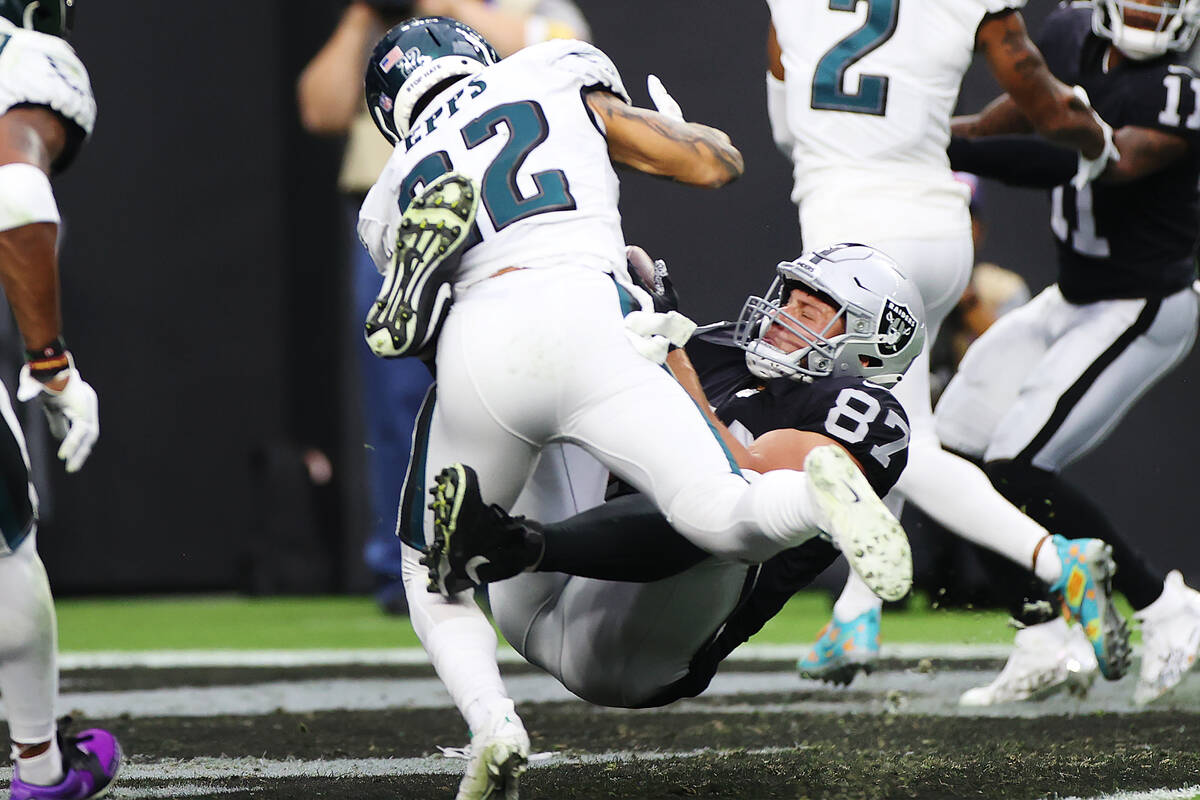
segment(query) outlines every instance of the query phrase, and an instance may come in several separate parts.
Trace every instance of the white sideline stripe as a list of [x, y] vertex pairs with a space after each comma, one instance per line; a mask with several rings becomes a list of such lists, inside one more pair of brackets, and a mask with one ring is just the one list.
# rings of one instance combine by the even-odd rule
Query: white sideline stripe
[[[170, 798], [174, 800], [234, 792], [259, 791], [244, 785], [246, 779], [276, 780], [302, 778], [326, 778], [337, 779], [407, 775], [460, 774], [465, 770], [466, 760], [438, 755], [414, 758], [384, 758], [276, 761], [251, 757], [223, 758], [172, 759], [149, 763], [127, 763], [122, 766], [114, 795], [122, 800], [140, 800], [144, 798]], [[786, 752], [792, 748], [775, 747], [749, 750], [723, 750], [704, 748], [685, 751], [619, 751], [571, 756], [554, 753], [537, 754], [531, 757], [529, 767], [535, 769], [580, 765], [696, 758], [704, 755], [730, 753], [768, 755]], [[216, 787], [200, 781], [237, 780], [244, 783], [238, 787]], [[7, 781], [10, 770], [0, 770], [0, 779]], [[138, 786], [133, 782], [156, 782]]]
[[1083, 798], [1075, 796], [1065, 798], [1061, 800], [1191, 800], [1200, 795], [1200, 784], [1189, 787], [1178, 789], [1170, 789], [1164, 788], [1140, 792], [1123, 792], [1095, 796], [1090, 798]]
[[[428, 658], [422, 648], [339, 650], [191, 650], [61, 652], [58, 659], [60, 669], [137, 668], [260, 667], [307, 667], [357, 665], [403, 666], [428, 664]], [[1011, 644], [885, 644], [881, 649], [882, 658], [932, 658], [955, 660], [1006, 658], [1011, 650]], [[727, 660], [735, 661], [790, 660], [802, 658], [810, 651], [810, 645], [744, 645], [733, 652]], [[509, 647], [501, 647], [497, 654], [500, 664], [523, 663], [523, 658]]]
[[[171, 759], [148, 763], [127, 763], [122, 767], [118, 786], [127, 781], [190, 781], [236, 779], [280, 779], [306, 777], [348, 778], [424, 774], [457, 774], [465, 771], [466, 759], [439, 755], [410, 758], [376, 758], [309, 760], [272, 760], [253, 757], [226, 758], [210, 757], [183, 760]], [[728, 749], [700, 748], [682, 751], [645, 751], [627, 750], [588, 754], [569, 755], [553, 752], [532, 755], [529, 764], [531, 769], [552, 768], [561, 766], [636, 761], [656, 761], [694, 758], [715, 754], [773, 755], [791, 751], [795, 748], [771, 747], [754, 749]], [[121, 798], [128, 796], [128, 790], [122, 787]]]

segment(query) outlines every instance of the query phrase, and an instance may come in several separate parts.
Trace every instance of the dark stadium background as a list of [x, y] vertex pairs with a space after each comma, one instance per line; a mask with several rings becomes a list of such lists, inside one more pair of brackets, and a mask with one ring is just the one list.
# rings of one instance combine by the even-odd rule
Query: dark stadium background
[[[368, 584], [358, 559], [362, 525], [361, 438], [347, 386], [345, 354], [357, 334], [358, 320], [345, 319], [337, 202], [333, 189], [341, 142], [312, 138], [299, 128], [294, 100], [294, 78], [331, 30], [341, 5], [333, 0], [210, 0], [204, 3], [84, 0], [74, 42], [91, 71], [100, 110], [95, 138], [57, 189], [66, 224], [63, 272], [66, 337], [101, 399], [102, 436], [85, 471], [68, 477], [55, 468], [51, 509], [38, 542], [58, 592], [360, 590]], [[637, 103], [646, 104], [645, 73], [657, 72], [690, 117], [726, 129], [745, 154], [747, 175], [725, 191], [707, 193], [632, 176], [624, 181], [622, 206], [628, 238], [669, 261], [691, 316], [703, 321], [736, 314], [746, 293], [764, 289], [776, 261], [797, 254], [798, 240], [788, 166], [771, 144], [763, 104], [765, 2], [581, 0], [599, 46], [613, 57]], [[1194, 354], [1145, 398], [1115, 434], [1069, 473], [1098, 498], [1120, 527], [1162, 563], [1200, 576], [1196, 509], [1200, 356]], [[1054, 277], [1044, 197], [988, 185], [985, 212], [992, 233], [980, 257], [1017, 270], [1038, 290]], [[330, 485], [313, 486], [300, 461], [309, 448], [327, 453], [335, 468]], [[974, 111], [997, 91], [978, 66], [968, 78], [960, 108]], [[1050, 0], [1031, 0], [1031, 26], [1053, 6]]]

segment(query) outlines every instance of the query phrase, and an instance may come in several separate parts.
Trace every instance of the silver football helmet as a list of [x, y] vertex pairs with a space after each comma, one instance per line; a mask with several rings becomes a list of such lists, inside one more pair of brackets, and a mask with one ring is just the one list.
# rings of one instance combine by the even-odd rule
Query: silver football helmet
[[[1147, 60], [1163, 55], [1169, 51], [1188, 51], [1200, 29], [1200, 0], [1095, 0], [1092, 22], [1093, 31], [1099, 36], [1110, 39], [1123, 54], [1134, 60]], [[1126, 11], [1139, 16], [1147, 22], [1146, 26], [1132, 27], [1126, 20]]]
[[[805, 381], [828, 376], [859, 376], [888, 387], [896, 383], [925, 344], [924, 306], [916, 286], [890, 257], [870, 246], [848, 243], [805, 253], [793, 261], [779, 263], [774, 281], [764, 297], [750, 296], [744, 305], [734, 334], [737, 344], [746, 351], [746, 362], [752, 374], [765, 379], [784, 377]], [[817, 331], [784, 311], [793, 290], [799, 288], [830, 303], [838, 312], [823, 330]], [[763, 339], [769, 328], [778, 324], [810, 344], [788, 353]], [[845, 323], [845, 332], [831, 334], [840, 319]]]

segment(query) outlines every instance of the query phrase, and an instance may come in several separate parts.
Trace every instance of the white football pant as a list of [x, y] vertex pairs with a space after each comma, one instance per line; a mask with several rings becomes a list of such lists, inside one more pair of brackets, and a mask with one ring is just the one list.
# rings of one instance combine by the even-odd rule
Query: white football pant
[[1078, 305], [1066, 301], [1054, 284], [1025, 305], [1003, 316], [968, 349], [958, 372], [942, 395], [937, 412], [938, 432], [947, 446], [984, 460], [1022, 459], [1043, 470], [1057, 472], [1082, 456], [1106, 438], [1141, 395], [1182, 360], [1193, 347], [1197, 330], [1197, 294], [1189, 287], [1162, 299], [1117, 299]]

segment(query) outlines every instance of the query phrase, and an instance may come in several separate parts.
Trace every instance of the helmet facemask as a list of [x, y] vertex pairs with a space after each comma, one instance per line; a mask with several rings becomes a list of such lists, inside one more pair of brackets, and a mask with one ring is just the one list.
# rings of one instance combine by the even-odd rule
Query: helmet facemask
[[[735, 335], [747, 351], [749, 368], [757, 376], [763, 378], [789, 377], [807, 381], [832, 374], [834, 361], [847, 337], [844, 331], [833, 335], [840, 321], [849, 322], [851, 307], [808, 285], [789, 277], [778, 274], [764, 297], [750, 296], [743, 307]], [[800, 289], [824, 301], [836, 310], [830, 321], [818, 330], [785, 311], [794, 289]], [[770, 328], [777, 325], [808, 344], [790, 352], [786, 352], [764, 339]], [[858, 316], [862, 309], [853, 309], [854, 316]]]
[[[1101, 0], [1097, 0], [1093, 13], [1092, 25], [1095, 33], [1110, 40], [1127, 57], [1136, 60], [1149, 60], [1163, 55], [1170, 51], [1184, 52], [1190, 48], [1200, 28], [1200, 0]], [[1127, 14], [1132, 15], [1139, 24], [1131, 25], [1127, 20]]]

